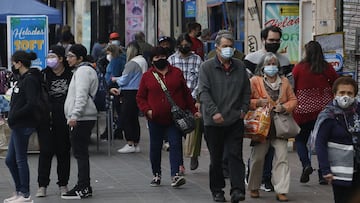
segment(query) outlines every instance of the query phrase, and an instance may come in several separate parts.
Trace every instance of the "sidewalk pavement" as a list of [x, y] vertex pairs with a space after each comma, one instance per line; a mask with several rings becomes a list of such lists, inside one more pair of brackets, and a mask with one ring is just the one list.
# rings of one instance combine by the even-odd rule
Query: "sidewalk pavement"
[[[107, 146], [107, 142], [101, 142], [99, 151], [96, 150], [96, 135], [92, 135], [92, 142], [90, 149], [91, 182], [93, 189], [93, 197], [77, 201], [91, 203], [103, 202], [108, 203], [160, 203], [164, 202], [181, 203], [192, 203], [213, 202], [209, 188], [208, 174], [209, 160], [209, 154], [204, 140], [202, 146], [201, 157], [199, 157], [199, 168], [193, 172], [189, 168], [190, 158], [184, 158], [184, 162], [186, 169], [186, 184], [180, 188], [176, 189], [171, 187], [169, 158], [168, 157], [168, 152], [163, 151], [162, 166], [162, 182], [160, 187], [151, 187], [150, 182], [152, 178], [151, 167], [149, 159], [149, 137], [145, 119], [141, 116], [141, 139], [140, 143], [141, 153], [125, 154], [119, 154], [116, 150], [120, 148], [125, 144], [125, 140], [115, 140], [111, 149], [111, 156], [108, 156]], [[312, 202], [323, 203], [333, 202], [333, 198], [331, 186], [327, 186], [319, 185], [316, 171], [311, 175], [310, 182], [302, 185], [299, 181], [302, 169], [300, 162], [295, 152], [289, 152], [289, 159], [291, 171], [291, 180], [290, 191], [288, 195], [290, 202], [301, 203], [308, 203]], [[56, 172], [56, 157], [53, 160], [50, 185], [47, 190], [47, 197], [43, 198], [39, 198], [35, 197], [37, 186], [37, 176], [38, 154], [29, 154], [30, 180], [30, 188], [32, 197], [35, 203], [60, 202], [75, 202], [75, 200], [63, 200], [60, 198], [58, 188], [56, 184], [57, 179]], [[14, 187], [13, 181], [3, 159], [0, 159], [0, 202], [12, 194]], [[252, 199], [247, 192], [245, 202], [262, 203], [267, 203], [278, 202], [275, 198], [275, 192], [266, 192], [260, 191], [261, 198], [256, 199]], [[69, 185], [70, 190], [75, 185], [77, 177], [77, 166], [74, 158], [72, 156], [71, 169], [71, 175]], [[248, 159], [250, 153], [249, 140], [245, 138], [243, 147], [244, 149], [244, 160]], [[225, 196], [228, 201], [230, 201], [229, 188], [229, 180], [226, 181]], [[317, 158], [313, 157], [313, 168], [317, 166], [316, 159]]]

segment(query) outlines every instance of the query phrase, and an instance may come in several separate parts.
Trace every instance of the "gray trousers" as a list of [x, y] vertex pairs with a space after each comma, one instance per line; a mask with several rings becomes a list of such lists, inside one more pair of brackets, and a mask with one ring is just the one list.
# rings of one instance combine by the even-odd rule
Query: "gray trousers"
[[264, 142], [265, 143], [260, 143], [256, 145], [252, 148], [250, 159], [250, 170], [248, 186], [248, 190], [258, 190], [261, 184], [264, 164], [265, 156], [269, 148], [270, 144], [274, 147], [275, 151], [273, 162], [272, 177], [272, 184], [274, 185], [274, 189], [277, 194], [287, 194], [289, 190], [290, 182], [290, 170], [288, 160], [287, 144], [288, 142], [287, 140], [277, 139], [271, 139]]

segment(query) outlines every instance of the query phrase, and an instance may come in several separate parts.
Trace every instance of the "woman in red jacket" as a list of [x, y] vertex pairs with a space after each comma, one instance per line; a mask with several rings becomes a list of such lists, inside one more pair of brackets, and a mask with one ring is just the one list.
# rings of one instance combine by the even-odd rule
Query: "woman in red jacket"
[[156, 47], [151, 50], [150, 59], [152, 65], [148, 71], [144, 73], [140, 83], [140, 86], [136, 97], [139, 108], [147, 116], [150, 138], [150, 160], [154, 177], [150, 184], [152, 186], [159, 186], [161, 179], [161, 154], [163, 139], [164, 135], [168, 136], [168, 140], [170, 144], [170, 159], [172, 183], [171, 184], [172, 187], [178, 187], [186, 183], [184, 177], [179, 176], [179, 168], [183, 154], [182, 149], [182, 139], [183, 133], [176, 127], [174, 122], [173, 122], [170, 110], [170, 105], [165, 94], [153, 73], [158, 74], [170, 93], [171, 97], [180, 108], [191, 110], [195, 117], [200, 117], [200, 114], [194, 105], [190, 90], [187, 86], [181, 70], [169, 64], [167, 60], [167, 50], [161, 47]]
[[[323, 108], [333, 99], [332, 86], [333, 82], [337, 79], [338, 76], [332, 66], [325, 61], [321, 46], [317, 41], [310, 41], [305, 46], [305, 56], [303, 60], [295, 66], [292, 72], [294, 79], [294, 88], [295, 94], [298, 99], [298, 105], [295, 109], [293, 114], [294, 118], [301, 128], [300, 133], [296, 136], [295, 141], [297, 152], [303, 167], [303, 171], [300, 180], [301, 183], [305, 183], [309, 181], [309, 175], [313, 172], [313, 168], [312, 168], [308, 150], [306, 145], [310, 134], [313, 128], [318, 115]], [[325, 180], [322, 177], [319, 170], [319, 184], [327, 184]]]

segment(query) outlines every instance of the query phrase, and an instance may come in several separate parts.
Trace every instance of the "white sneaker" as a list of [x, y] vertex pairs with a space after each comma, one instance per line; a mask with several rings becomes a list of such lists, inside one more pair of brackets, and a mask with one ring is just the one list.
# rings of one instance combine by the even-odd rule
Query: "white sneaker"
[[19, 196], [17, 192], [14, 192], [12, 196], [4, 200], [3, 203], [9, 203], [13, 201], [18, 198], [19, 198]]
[[169, 151], [170, 147], [169, 142], [164, 142], [163, 145], [163, 150], [165, 151]]
[[18, 195], [18, 199], [17, 197], [16, 199], [9, 202], [10, 203], [33, 203], [33, 200], [31, 200], [31, 196], [30, 196], [27, 198], [23, 197], [22, 195]]
[[132, 145], [126, 144], [124, 147], [118, 150], [116, 150], [120, 153], [134, 153], [135, 151], [135, 147]]
[[36, 197], [46, 197], [46, 187], [39, 187], [36, 194]]
[[137, 153], [141, 152], [141, 150], [138, 144], [137, 146], [136, 144], [135, 149], [136, 154]]
[[59, 187], [60, 195], [63, 195], [67, 193], [68, 191], [68, 187], [66, 186], [61, 186]]

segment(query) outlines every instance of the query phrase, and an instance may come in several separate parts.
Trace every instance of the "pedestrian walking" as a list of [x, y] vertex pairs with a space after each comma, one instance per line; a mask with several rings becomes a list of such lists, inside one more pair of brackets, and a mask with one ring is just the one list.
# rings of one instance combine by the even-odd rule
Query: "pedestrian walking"
[[201, 64], [199, 76], [199, 95], [204, 123], [204, 135], [210, 154], [210, 168], [209, 172], [210, 188], [214, 201], [219, 202], [225, 202], [224, 192], [225, 182], [222, 170], [222, 164], [224, 148], [228, 148], [228, 155], [231, 187], [230, 191], [232, 203], [236, 203], [245, 200], [245, 185], [244, 181], [245, 171], [242, 150], [244, 126], [243, 118], [248, 109], [251, 91], [250, 90], [250, 85], [244, 65], [240, 60], [233, 58], [234, 48], [234, 39], [231, 34], [225, 33], [216, 37], [215, 41], [217, 52], [217, 56], [208, 60]]
[[248, 184], [248, 189], [252, 198], [259, 198], [260, 196], [259, 190], [262, 182], [262, 175], [266, 154], [271, 144], [274, 149], [274, 157], [272, 174], [273, 173], [271, 181], [274, 186], [274, 189], [276, 193], [276, 199], [281, 202], [289, 201], [286, 195], [289, 191], [290, 183], [290, 169], [288, 159], [287, 145], [288, 141], [287, 139], [282, 139], [277, 137], [274, 122], [274, 113], [287, 114], [292, 113], [298, 103], [287, 77], [280, 77], [278, 72], [280, 65], [279, 61], [274, 53], [268, 52], [264, 56], [257, 69], [256, 76], [254, 76], [250, 79], [252, 92], [251, 93], [251, 98], [250, 109], [254, 110], [259, 107], [269, 106], [271, 110], [271, 123], [269, 132], [267, 138], [264, 142], [253, 142], [253, 146], [250, 157], [250, 170]]
[[[311, 163], [311, 157], [307, 148], [307, 144], [310, 134], [314, 127], [318, 115], [323, 109], [333, 98], [332, 85], [338, 76], [333, 67], [325, 60], [321, 46], [317, 41], [310, 41], [305, 46], [305, 56], [300, 63], [295, 66], [292, 72], [294, 80], [294, 88], [295, 94], [298, 99], [298, 104], [294, 111], [294, 118], [300, 127], [302, 129], [295, 139], [296, 150], [303, 168], [300, 180], [301, 183], [307, 183], [310, 179], [310, 174], [312, 174], [313, 170]], [[327, 184], [326, 180], [322, 177], [320, 169], [318, 175], [320, 184]]]
[[320, 168], [321, 174], [326, 181], [332, 185], [334, 198], [334, 203], [347, 203], [358, 202], [360, 191], [360, 122], [359, 118], [360, 112], [360, 106], [356, 97], [358, 90], [358, 83], [350, 77], [339, 77], [334, 83], [332, 87], [334, 98], [319, 114], [315, 124], [313, 132], [316, 136], [316, 140], [315, 145]]
[[182, 147], [182, 142], [183, 132], [178, 129], [172, 119], [171, 108], [170, 104], [160, 84], [155, 75], [164, 83], [170, 93], [170, 95], [176, 104], [183, 110], [190, 110], [196, 117], [200, 117], [200, 114], [195, 107], [193, 101], [189, 88], [187, 86], [181, 70], [169, 64], [167, 60], [167, 50], [161, 47], [155, 47], [150, 54], [151, 66], [149, 70], [143, 74], [137, 96], [137, 104], [148, 120], [148, 125], [150, 137], [150, 159], [153, 176], [154, 176], [150, 184], [152, 186], [159, 186], [161, 183], [161, 177], [162, 173], [161, 168], [161, 157], [163, 138], [166, 134], [170, 145], [170, 150], [169, 154], [171, 170], [172, 187], [178, 187], [186, 183], [185, 177], [179, 175], [179, 169], [183, 152]]
[[88, 147], [90, 142], [91, 131], [95, 124], [97, 117], [97, 110], [93, 100], [98, 88], [98, 80], [96, 72], [91, 63], [85, 47], [80, 44], [74, 44], [70, 49], [66, 57], [70, 67], [74, 68], [73, 75], [69, 87], [64, 106], [65, 117], [66, 117], [70, 132], [70, 140], [74, 156], [77, 162], [78, 170], [78, 176], [77, 185], [69, 191], [61, 196], [62, 199], [80, 199], [92, 196], [92, 188], [90, 182], [90, 168]]

